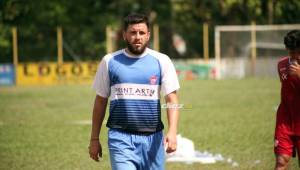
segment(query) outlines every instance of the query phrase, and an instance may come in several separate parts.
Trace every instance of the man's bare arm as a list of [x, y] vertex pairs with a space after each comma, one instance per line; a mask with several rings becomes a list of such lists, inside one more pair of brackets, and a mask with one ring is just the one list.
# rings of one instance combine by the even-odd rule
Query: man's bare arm
[[167, 95], [166, 95], [165, 99], [167, 104], [167, 111], [168, 127], [168, 131], [165, 137], [164, 143], [166, 148], [167, 153], [170, 153], [176, 151], [177, 147], [177, 142], [176, 138], [177, 130], [177, 126], [179, 118], [178, 98], [176, 91], [175, 91], [171, 93]]
[[92, 121], [92, 127], [90, 141], [89, 151], [90, 157], [96, 161], [99, 161], [99, 157], [102, 157], [102, 150], [101, 145], [99, 141], [99, 137], [101, 129], [101, 128], [105, 115], [107, 104], [108, 99], [106, 98], [104, 98], [98, 95], [96, 95], [94, 103]]

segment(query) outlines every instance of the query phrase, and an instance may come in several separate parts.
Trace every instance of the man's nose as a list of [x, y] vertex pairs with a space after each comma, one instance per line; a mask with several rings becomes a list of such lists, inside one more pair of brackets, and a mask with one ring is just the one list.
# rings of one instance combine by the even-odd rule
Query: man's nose
[[136, 33], [135, 37], [137, 38], [135, 39], [140, 39], [141, 37], [140, 33]]

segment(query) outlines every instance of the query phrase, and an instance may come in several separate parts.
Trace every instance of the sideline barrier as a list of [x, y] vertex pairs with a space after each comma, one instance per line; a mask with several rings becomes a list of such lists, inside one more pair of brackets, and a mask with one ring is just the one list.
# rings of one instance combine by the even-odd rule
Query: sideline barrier
[[82, 62], [80, 63], [65, 63], [61, 64], [53, 63], [29, 63], [19, 64], [17, 68], [16, 75], [16, 85], [44, 85], [67, 84], [87, 84], [92, 82], [98, 66], [98, 62]]
[[[41, 63], [24, 63], [18, 64], [16, 71], [13, 64], [0, 64], [0, 85], [15, 85], [19, 86], [36, 85], [46, 85], [69, 84], [91, 84], [93, 80], [98, 67], [98, 62], [79, 62], [81, 63], [68, 62], [60, 64], [53, 62], [45, 62]], [[179, 79], [187, 80], [200, 79], [216, 79], [216, 74], [215, 67], [209, 64], [191, 64], [175, 63], [175, 66]]]
[[175, 64], [176, 69], [179, 79], [189, 80], [200, 79], [216, 79], [216, 71], [215, 67], [209, 64]]
[[15, 70], [13, 64], [0, 64], [0, 86], [10, 86], [15, 84]]

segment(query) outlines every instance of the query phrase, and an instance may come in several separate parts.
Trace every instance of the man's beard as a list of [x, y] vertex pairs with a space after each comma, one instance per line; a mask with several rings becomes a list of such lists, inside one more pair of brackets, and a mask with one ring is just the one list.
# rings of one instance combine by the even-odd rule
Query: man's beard
[[138, 55], [142, 54], [145, 50], [148, 44], [148, 42], [147, 42], [142, 46], [139, 48], [134, 48], [126, 39], [127, 48], [129, 51], [130, 52], [133, 54]]

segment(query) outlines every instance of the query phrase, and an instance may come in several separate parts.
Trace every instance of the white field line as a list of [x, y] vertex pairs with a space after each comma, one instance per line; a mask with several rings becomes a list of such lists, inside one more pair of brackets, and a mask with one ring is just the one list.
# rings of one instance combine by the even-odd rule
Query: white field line
[[90, 120], [74, 120], [76, 121], [72, 120], [74, 121], [68, 121], [67, 124], [82, 125], [91, 125], [92, 123], [92, 121]]
[[[67, 121], [66, 124], [81, 125], [92, 125], [92, 120], [74, 120], [70, 121]], [[105, 124], [106, 124], [106, 119], [102, 122]]]

